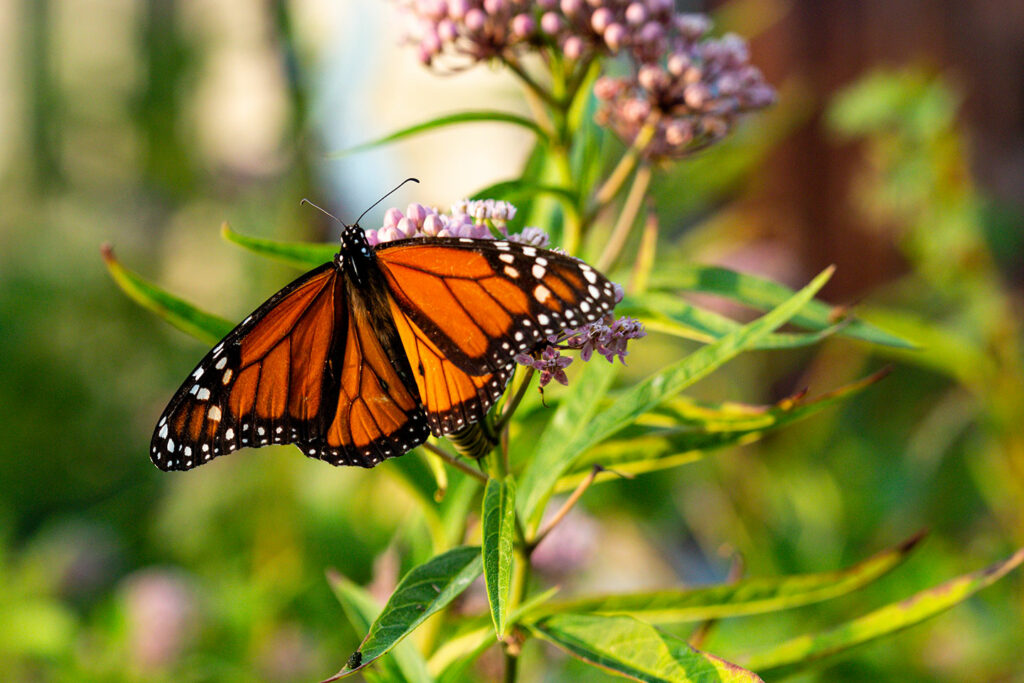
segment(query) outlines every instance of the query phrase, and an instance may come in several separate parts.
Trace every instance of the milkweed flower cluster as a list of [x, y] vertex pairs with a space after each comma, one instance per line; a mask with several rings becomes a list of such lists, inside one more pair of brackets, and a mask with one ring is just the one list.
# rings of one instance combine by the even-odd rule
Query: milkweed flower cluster
[[751, 64], [746, 41], [733, 33], [717, 39], [706, 38], [711, 23], [702, 15], [681, 15], [662, 35], [666, 50], [656, 55], [645, 50], [635, 50], [636, 66], [631, 75], [624, 77], [603, 76], [595, 84], [595, 95], [603, 103], [597, 114], [597, 123], [612, 129], [626, 143], [633, 143], [645, 124], [655, 125], [653, 136], [643, 150], [646, 157], [653, 159], [679, 158], [717, 142], [733, 128], [740, 114], [766, 107], [775, 101], [775, 91], [764, 79], [759, 69]]
[[[413, 202], [403, 211], [394, 207], [387, 209], [381, 228], [367, 231], [367, 240], [370, 246], [401, 239], [444, 237], [463, 237], [475, 239], [502, 239], [543, 248], [550, 246], [550, 236], [540, 228], [529, 226], [514, 234], [508, 231], [508, 222], [516, 216], [516, 207], [508, 202], [490, 199], [478, 200], [463, 199], [453, 204], [448, 212]], [[562, 350], [579, 350], [581, 360], [589, 361], [595, 351], [612, 363], [617, 358], [624, 363], [628, 341], [645, 336], [644, 325], [629, 317], [617, 319], [610, 315], [578, 328], [564, 330], [561, 334], [549, 337], [547, 346], [534, 354], [516, 354], [516, 363], [536, 369], [540, 374], [540, 387], [545, 386], [553, 380], [565, 385], [569, 382], [564, 370], [573, 362], [573, 358], [562, 354]], [[623, 299], [622, 287], [614, 283], [617, 303]]]
[[407, 38], [418, 46], [422, 62], [435, 66], [442, 57], [462, 58], [470, 64], [498, 57], [512, 59], [523, 46], [553, 47], [570, 60], [585, 60], [601, 55], [625, 55], [630, 63], [630, 75], [623, 77], [602, 76], [595, 85], [595, 94], [602, 102], [596, 122], [613, 130], [624, 142], [633, 143], [646, 123], [654, 126], [653, 137], [643, 148], [647, 159], [679, 158], [717, 142], [733, 128], [740, 114], [766, 107], [775, 101], [775, 92], [751, 61], [745, 40], [734, 34], [711, 38], [712, 21], [704, 14], [676, 12], [673, 0], [428, 0], [407, 0], [401, 5], [414, 21]]
[[[464, 200], [454, 203], [449, 212], [415, 203], [410, 204], [404, 213], [398, 208], [389, 208], [385, 213], [382, 228], [366, 231], [368, 243], [372, 246], [382, 243], [401, 239], [427, 237], [462, 237], [476, 239], [491, 239], [500, 234], [512, 240], [513, 236], [508, 234], [507, 223], [515, 217], [516, 207], [508, 202], [490, 199], [484, 200]], [[535, 240], [538, 233], [548, 238], [539, 228], [525, 228], [518, 241]]]

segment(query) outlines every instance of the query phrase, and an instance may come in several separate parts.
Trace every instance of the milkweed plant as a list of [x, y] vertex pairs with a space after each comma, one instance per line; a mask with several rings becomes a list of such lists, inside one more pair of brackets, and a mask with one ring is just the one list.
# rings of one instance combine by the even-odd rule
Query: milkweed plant
[[[885, 371], [811, 399], [799, 394], [768, 406], [698, 403], [681, 392], [743, 351], [805, 347], [834, 334], [901, 349], [909, 343], [813, 298], [832, 274], [827, 269], [799, 291], [747, 274], [692, 263], [662, 262], [656, 250], [660, 223], [648, 194], [653, 179], [726, 138], [744, 118], [774, 103], [776, 93], [752, 62], [744, 39], [732, 34], [717, 36], [707, 15], [678, 13], [670, 0], [403, 0], [404, 42], [427, 69], [448, 75], [483, 63], [508, 70], [520, 81], [531, 116], [499, 111], [460, 111], [424, 122], [344, 152], [390, 143], [438, 128], [478, 121], [499, 122], [529, 130], [535, 141], [517, 177], [485, 188], [444, 210], [416, 204], [387, 210], [381, 225], [366, 232], [370, 245], [397, 239], [448, 236], [519, 241], [580, 256], [621, 284], [615, 315], [549, 337], [536, 352], [514, 356], [519, 369], [485, 424], [497, 437], [472, 458], [458, 445], [439, 439], [381, 466], [422, 494], [417, 497], [433, 554], [406, 573], [382, 606], [363, 588], [333, 570], [327, 576], [353, 629], [366, 635], [353, 653], [340, 653], [336, 680], [359, 672], [372, 681], [459, 681], [468, 676], [475, 661], [497, 647], [503, 655], [505, 681], [516, 680], [525, 643], [540, 640], [604, 671], [641, 681], [761, 680], [799, 671], [818, 661], [915, 624], [962, 601], [1022, 563], [1024, 552], [836, 625], [752, 652], [700, 650], [711, 624], [725, 618], [774, 612], [830, 599], [862, 588], [901, 564], [921, 540], [918, 534], [847, 568], [824, 573], [774, 577], [731, 577], [727, 584], [616, 594], [563, 594], [534, 570], [572, 551], [571, 533], [559, 528], [589, 488], [617, 478], [645, 476], [692, 461], [712, 450], [754, 440], [870, 388]], [[113, 277], [128, 294], [193, 336], [215, 341], [232, 327], [124, 268], [108, 249], [104, 254]], [[636, 383], [615, 382], [630, 349], [642, 347], [647, 329], [703, 345]], [[252, 251], [308, 269], [331, 259], [335, 245], [286, 243], [238, 234], [224, 226], [225, 239]], [[688, 291], [728, 298], [764, 313], [744, 325], [682, 297]], [[487, 606], [476, 609], [460, 595], [481, 583]], [[419, 638], [405, 638], [429, 622]], [[776, 331], [788, 323], [798, 331]]]

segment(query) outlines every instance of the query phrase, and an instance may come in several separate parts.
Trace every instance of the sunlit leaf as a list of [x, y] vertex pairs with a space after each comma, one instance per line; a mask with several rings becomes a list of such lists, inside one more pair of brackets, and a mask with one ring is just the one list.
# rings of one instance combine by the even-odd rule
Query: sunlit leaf
[[[620, 395], [609, 407], [594, 416], [593, 407], [572, 409], [585, 415], [571, 423], [571, 428], [563, 427], [559, 430], [559, 440], [549, 444], [546, 431], [537, 450], [537, 456], [526, 471], [521, 482], [522, 488], [527, 490], [527, 503], [522, 509], [523, 517], [533, 523], [543, 511], [543, 506], [562, 475], [573, 468], [580, 454], [632, 423], [640, 416], [710, 373], [756, 343], [764, 336], [784, 324], [811, 300], [831, 276], [833, 268], [824, 271], [808, 285], [769, 313], [698, 350], [662, 371], [642, 381]], [[591, 406], [602, 398], [603, 393], [589, 396]], [[564, 400], [559, 412], [566, 407]]]
[[925, 535], [921, 532], [906, 541], [844, 570], [838, 571], [779, 577], [751, 578], [729, 584], [696, 588], [577, 598], [549, 602], [536, 608], [527, 618], [557, 613], [596, 614], [630, 614], [651, 623], [682, 623], [776, 611], [831, 599], [858, 589], [875, 581], [905, 561]]
[[694, 649], [684, 641], [630, 616], [614, 616], [562, 614], [547, 617], [529, 625], [530, 630], [538, 636], [583, 660], [635, 680], [654, 683], [671, 682], [703, 683], [737, 681], [751, 682], [761, 680], [757, 675], [712, 655]]
[[[648, 329], [704, 343], [709, 343], [739, 328], [741, 324], [717, 313], [695, 306], [679, 296], [660, 292], [650, 292], [636, 297], [628, 297], [616, 307], [616, 313], [635, 317], [642, 321]], [[841, 322], [811, 333], [774, 333], [767, 335], [751, 348], [756, 349], [774, 349], [795, 348], [816, 344], [834, 334], [842, 335], [847, 325]]]
[[773, 405], [759, 406], [735, 403], [710, 404], [679, 397], [664, 404], [655, 412], [648, 413], [610, 439], [593, 447], [578, 458], [569, 473], [558, 481], [556, 491], [572, 490], [596, 464], [616, 471], [599, 473], [596, 482], [616, 478], [616, 472], [634, 474], [656, 471], [696, 461], [712, 450], [729, 446], [751, 443], [772, 432], [804, 419], [859, 393], [888, 375], [888, 368], [867, 377], [839, 388], [813, 399], [806, 399], [801, 395], [784, 399]]
[[[757, 310], [769, 310], [792, 296], [794, 290], [773, 281], [719, 267], [688, 263], [656, 270], [652, 275], [649, 287], [653, 289], [690, 291], [717, 295], [733, 300]], [[824, 329], [849, 316], [844, 311], [815, 300], [809, 302], [788, 321], [794, 324], [812, 330]], [[873, 343], [896, 347], [911, 348], [912, 343], [853, 317], [842, 332], [845, 336]]]
[[223, 238], [252, 252], [287, 264], [303, 270], [311, 269], [322, 265], [332, 260], [339, 250], [339, 244], [300, 242], [290, 242], [247, 236], [234, 231], [225, 222], [220, 230]]
[[601, 361], [588, 363], [570, 385], [550, 421], [538, 440], [533, 454], [519, 481], [519, 499], [517, 504], [522, 518], [532, 525], [536, 524], [549, 493], [554, 484], [569, 465], [565, 460], [565, 444], [590, 421], [600, 406], [600, 401], [607, 392], [618, 369], [615, 365]]
[[524, 128], [532, 132], [540, 139], [544, 139], [545, 135], [542, 129], [531, 119], [512, 113], [496, 111], [465, 111], [438, 117], [422, 123], [416, 124], [368, 142], [328, 155], [333, 158], [338, 158], [418, 135], [419, 134], [449, 126], [470, 123], [508, 123]]
[[358, 651], [358, 656], [351, 658], [344, 668], [327, 680], [331, 681], [346, 677], [367, 666], [392, 648], [433, 614], [445, 607], [472, 583], [482, 572], [482, 564], [479, 547], [462, 546], [438, 555], [408, 572], [402, 579], [380, 614], [370, 628]]
[[497, 638], [504, 638], [509, 607], [515, 524], [515, 482], [510, 476], [502, 480], [489, 479], [485, 489], [482, 514], [482, 540], [483, 566], [489, 604]]
[[108, 245], [103, 245], [102, 254], [108, 270], [119, 287], [131, 298], [185, 333], [212, 345], [225, 336], [234, 328], [234, 324], [224, 318], [205, 312], [147, 280], [136, 273], [123, 267], [115, 257], [112, 248]]
[[853, 647], [902, 630], [921, 622], [954, 606], [1001, 578], [1024, 562], [1024, 548], [1007, 559], [981, 570], [953, 579], [933, 588], [920, 592], [909, 598], [883, 607], [868, 614], [821, 633], [804, 635], [759, 653], [743, 658], [745, 665], [775, 679], [797, 671], [820, 659], [840, 653]]
[[[334, 571], [328, 571], [327, 578], [349, 621], [357, 632], [366, 632], [381, 612], [380, 606], [369, 593], [342, 575]], [[392, 658], [382, 661], [379, 668], [387, 680], [428, 682], [433, 680], [427, 670], [426, 662], [411, 642], [398, 643], [394, 649]]]

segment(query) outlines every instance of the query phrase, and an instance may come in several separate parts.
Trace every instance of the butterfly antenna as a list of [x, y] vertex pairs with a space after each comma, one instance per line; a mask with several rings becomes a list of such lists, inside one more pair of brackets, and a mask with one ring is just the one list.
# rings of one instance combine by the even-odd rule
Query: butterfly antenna
[[316, 204], [305, 198], [300, 200], [300, 205], [306, 204], [316, 209], [345, 227], [350, 227], [335, 216]]
[[378, 205], [388, 197], [409, 182], [419, 183], [418, 179], [411, 177], [404, 180], [369, 207], [361, 214], [355, 223], [356, 226], [368, 212]]

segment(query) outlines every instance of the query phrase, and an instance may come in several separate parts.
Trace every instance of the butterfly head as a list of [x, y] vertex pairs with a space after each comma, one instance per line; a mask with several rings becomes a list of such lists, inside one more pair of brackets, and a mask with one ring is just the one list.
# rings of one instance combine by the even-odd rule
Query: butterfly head
[[372, 250], [366, 238], [365, 231], [357, 223], [352, 225], [346, 225], [342, 231], [340, 238], [342, 256], [358, 256], [366, 258], [370, 257]]

